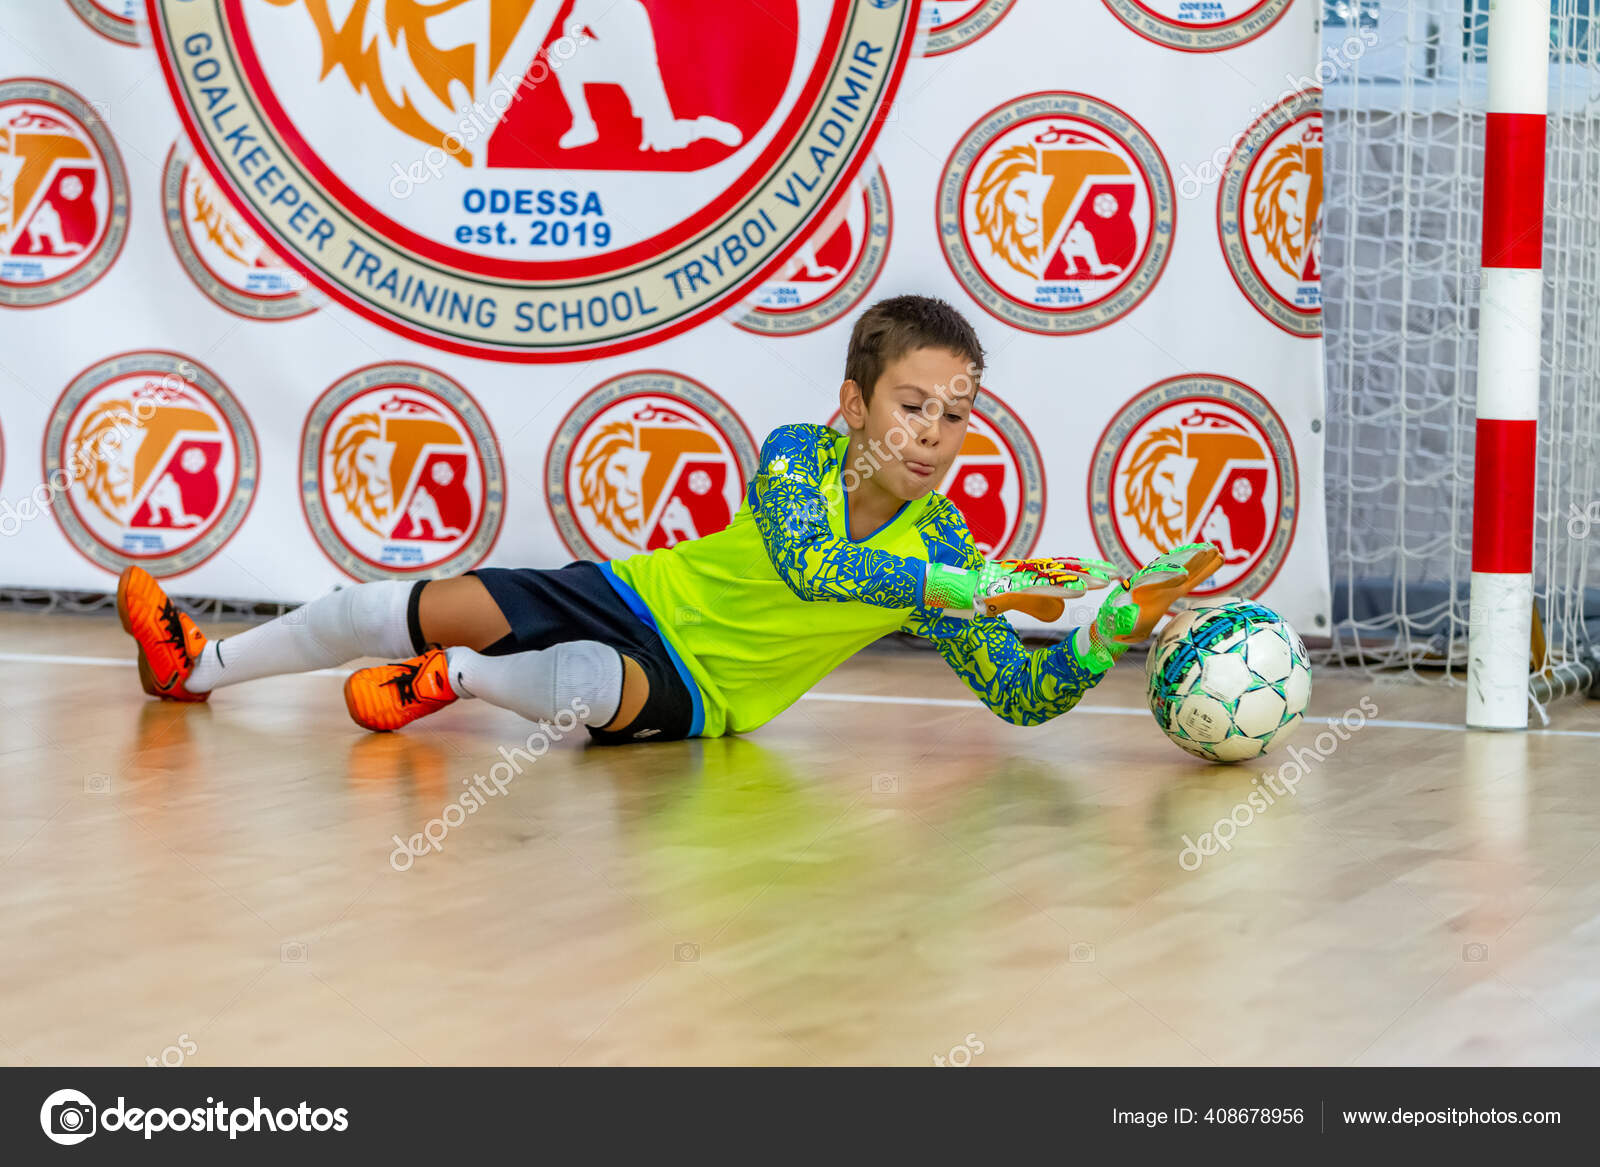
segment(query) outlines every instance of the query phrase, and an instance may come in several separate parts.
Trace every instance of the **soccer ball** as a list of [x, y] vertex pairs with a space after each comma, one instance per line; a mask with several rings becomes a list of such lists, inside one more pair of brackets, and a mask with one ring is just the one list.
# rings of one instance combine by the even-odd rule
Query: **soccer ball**
[[1184, 751], [1214, 762], [1239, 762], [1264, 755], [1289, 739], [1299, 726], [1311, 692], [1311, 675], [1307, 652], [1298, 634], [1272, 608], [1236, 597], [1222, 597], [1180, 612], [1168, 623], [1149, 652], [1146, 669], [1149, 705], [1163, 732]]

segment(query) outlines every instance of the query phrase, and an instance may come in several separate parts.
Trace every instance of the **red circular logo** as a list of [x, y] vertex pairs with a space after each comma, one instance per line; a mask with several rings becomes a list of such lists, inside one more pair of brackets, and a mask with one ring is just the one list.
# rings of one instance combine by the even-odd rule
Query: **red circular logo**
[[848, 197], [793, 256], [779, 275], [759, 286], [742, 314], [732, 320], [739, 327], [762, 335], [791, 336], [815, 331], [850, 313], [866, 297], [881, 272], [892, 240], [893, 216], [886, 175], [880, 166], [864, 181], [858, 179]]
[[915, 2], [775, 0], [708, 7], [694, 0], [385, 0], [351, 5], [347, 0], [151, 0], [152, 37], [188, 135], [264, 241], [328, 292], [374, 322], [440, 349], [507, 360], [575, 360], [640, 348], [680, 332], [737, 304], [839, 202], [872, 146], [915, 40]]
[[1012, 8], [1017, 0], [924, 0], [920, 24], [922, 39], [920, 53], [926, 57], [940, 56], [963, 48], [991, 32]]
[[1300, 91], [1266, 113], [1244, 135], [1224, 170], [1218, 202], [1218, 232], [1229, 268], [1240, 289], [1263, 315], [1293, 336], [1320, 336], [1322, 327], [1321, 240], [1324, 195], [1323, 174], [1323, 125], [1320, 90]]
[[546, 493], [557, 528], [571, 553], [582, 558], [601, 560], [623, 557], [711, 534], [725, 528], [740, 505], [745, 482], [756, 472], [757, 449], [753, 438], [732, 408], [699, 382], [669, 371], [643, 371], [615, 377], [594, 388], [575, 406], [558, 428], [546, 460]]
[[134, 562], [163, 577], [192, 570], [220, 550], [241, 524], [255, 496], [259, 466], [254, 431], [236, 398], [210, 369], [179, 354], [152, 351], [127, 353], [104, 360], [73, 379], [52, 411], [43, 450], [45, 485], [61, 496], [51, 508], [67, 537], [88, 559], [114, 572]]
[[939, 232], [947, 263], [975, 300], [992, 314], [1018, 328], [1049, 335], [1081, 333], [1107, 325], [1139, 304], [1158, 280], [1169, 255], [1176, 213], [1172, 178], [1153, 139], [1121, 110], [1097, 99], [1074, 93], [1040, 93], [1018, 98], [986, 114], [958, 143], [944, 169], [937, 206]]
[[140, 26], [145, 0], [66, 0], [71, 8], [88, 26], [107, 39], [128, 46], [137, 46], [140, 42]]
[[180, 262], [194, 283], [220, 307], [248, 319], [268, 321], [292, 319], [308, 314], [320, 307], [320, 298], [303, 277], [266, 246], [235, 210], [204, 168], [176, 143], [168, 155], [163, 174], [163, 199], [168, 235]]
[[1286, 12], [1293, 0], [1105, 0], [1106, 7], [1121, 21], [1144, 38], [1173, 49], [1189, 52], [1209, 52], [1229, 49], [1253, 40], [1271, 28]]
[[405, 363], [385, 363], [354, 371], [329, 388], [311, 409], [302, 437], [300, 463], [302, 504], [316, 541], [337, 565], [357, 579], [395, 578], [420, 573], [447, 575], [467, 571], [485, 559], [498, 536], [504, 511], [505, 485], [498, 444], [485, 414], [460, 385], [433, 369]]
[[0, 81], [0, 307], [29, 308], [53, 304], [81, 292], [101, 278], [114, 263], [126, 238], [129, 209], [128, 181], [119, 152], [99, 114], [78, 94], [52, 81], [26, 78]]
[[1100, 439], [1089, 477], [1090, 518], [1103, 555], [1130, 570], [1181, 544], [1209, 540], [1223, 549], [1224, 564], [1198, 595], [1233, 593], [1248, 597], [1260, 594], [1275, 575], [1292, 542], [1298, 515], [1298, 472], [1293, 447], [1282, 421], [1264, 398], [1245, 385], [1223, 377], [1195, 374], [1160, 382], [1134, 397], [1113, 419]]

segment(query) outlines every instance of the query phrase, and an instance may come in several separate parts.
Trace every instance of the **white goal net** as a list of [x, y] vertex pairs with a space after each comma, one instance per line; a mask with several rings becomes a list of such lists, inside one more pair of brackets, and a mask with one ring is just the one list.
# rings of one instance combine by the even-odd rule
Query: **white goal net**
[[[1324, 316], [1328, 399], [1328, 502], [1335, 602], [1332, 656], [1339, 661], [1459, 681], [1465, 676], [1472, 523], [1474, 419], [1489, 0], [1332, 0], [1324, 5], [1325, 104]], [[1551, 83], [1547, 151], [1543, 358], [1535, 528], [1536, 651], [1532, 693], [1537, 705], [1589, 686], [1590, 622], [1600, 638], [1600, 274], [1600, 14], [1591, 14], [1597, 0], [1554, 0], [1551, 9]]]

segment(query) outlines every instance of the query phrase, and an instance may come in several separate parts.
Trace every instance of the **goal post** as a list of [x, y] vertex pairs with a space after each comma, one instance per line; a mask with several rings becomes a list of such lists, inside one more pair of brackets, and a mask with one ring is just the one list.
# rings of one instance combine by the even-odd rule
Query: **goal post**
[[1327, 397], [1326, 490], [1334, 600], [1330, 647], [1322, 659], [1464, 688], [1463, 715], [1471, 727], [1518, 729], [1556, 698], [1596, 691], [1600, 638], [1600, 0], [1322, 0], [1324, 55], [1337, 69], [1324, 86], [1323, 314]]
[[1488, 103], [1483, 161], [1483, 199], [1466, 715], [1469, 728], [1522, 729], [1527, 728], [1534, 597], [1534, 522], [1542, 359], [1544, 203], [1549, 67], [1550, 11], [1548, 0], [1495, 0], [1490, 9], [1488, 35]]

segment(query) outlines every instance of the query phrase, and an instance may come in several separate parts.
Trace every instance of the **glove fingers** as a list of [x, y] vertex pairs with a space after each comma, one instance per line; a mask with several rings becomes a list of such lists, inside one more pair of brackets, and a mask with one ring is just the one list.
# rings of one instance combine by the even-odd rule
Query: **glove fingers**
[[1182, 561], [1186, 561], [1202, 552], [1212, 553], [1217, 551], [1216, 545], [1208, 542], [1201, 542], [1182, 545], [1169, 551], [1166, 556]]
[[1070, 570], [1075, 570], [1102, 583], [1108, 583], [1115, 578], [1118, 572], [1117, 566], [1105, 560], [1077, 557], [1069, 557], [1059, 561]]
[[1193, 579], [1203, 579], [1221, 565], [1223, 559], [1220, 550], [1212, 543], [1196, 543], [1181, 546], [1155, 558], [1146, 568], [1174, 569], [1185, 573]]
[[1205, 544], [1204, 549], [1189, 561], [1189, 575], [1192, 588], [1213, 574], [1222, 566], [1225, 560], [1220, 548], [1211, 544]]
[[1163, 564], [1156, 561], [1134, 573], [1128, 580], [1129, 587], [1137, 592], [1151, 588], [1162, 588], [1175, 582], [1188, 580], [1188, 572], [1179, 566]]
[[1131, 586], [1130, 593], [1139, 613], [1131, 639], [1141, 640], [1152, 632], [1158, 622], [1177, 601], [1187, 595], [1222, 563], [1220, 552], [1197, 561], [1194, 569], [1188, 574], [1175, 576], [1163, 572]]
[[1100, 560], [1071, 557], [1056, 557], [1001, 561], [998, 565], [1013, 573], [1033, 576], [1053, 586], [1073, 589], [1069, 594], [1075, 597], [1087, 590], [1109, 585], [1116, 576], [1116, 565]]
[[1182, 545], [1158, 557], [1137, 571], [1104, 601], [1095, 622], [1094, 637], [1110, 651], [1118, 653], [1149, 636], [1156, 625], [1176, 601], [1186, 595], [1212, 574], [1224, 562], [1220, 550], [1209, 542]]
[[1212, 544], [1190, 544], [1159, 557], [1133, 575], [1129, 585], [1137, 591], [1150, 587], [1164, 588], [1179, 581], [1184, 585], [1181, 594], [1186, 594], [1212, 574], [1224, 563], [1222, 553]]

